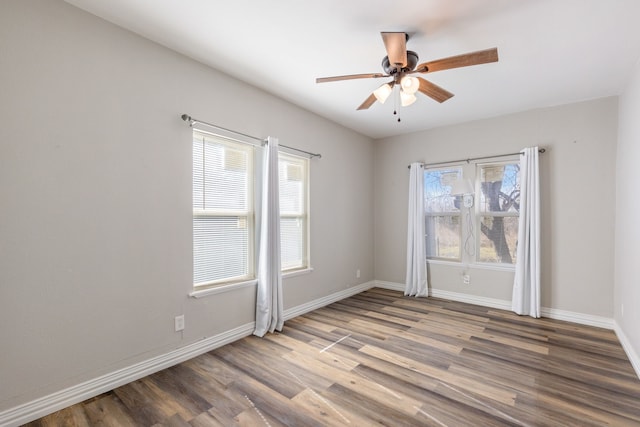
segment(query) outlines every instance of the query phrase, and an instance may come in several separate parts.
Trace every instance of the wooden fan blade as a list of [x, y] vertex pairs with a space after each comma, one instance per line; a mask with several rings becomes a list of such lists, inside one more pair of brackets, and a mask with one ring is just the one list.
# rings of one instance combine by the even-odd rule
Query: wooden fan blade
[[367, 74], [358, 74], [339, 76], [316, 78], [316, 83], [320, 83], [337, 81], [346, 80], [357, 79], [370, 78], [374, 78], [387, 77], [387, 75], [379, 73], [371, 73]]
[[436, 60], [422, 63], [416, 67], [416, 71], [423, 72], [432, 72], [455, 68], [477, 65], [486, 63], [497, 62], [498, 60], [498, 55], [497, 48], [483, 50], [469, 53]]
[[442, 88], [420, 77], [416, 77], [419, 81], [419, 91], [424, 94], [430, 97], [440, 103], [445, 101], [454, 96], [455, 95]]
[[406, 33], [402, 32], [381, 32], [381, 34], [387, 53], [390, 64], [401, 68], [407, 66], [406, 37]]
[[369, 97], [356, 109], [358, 110], [362, 110], [370, 108], [376, 101], [377, 100], [374, 94], [373, 93], [369, 95]]

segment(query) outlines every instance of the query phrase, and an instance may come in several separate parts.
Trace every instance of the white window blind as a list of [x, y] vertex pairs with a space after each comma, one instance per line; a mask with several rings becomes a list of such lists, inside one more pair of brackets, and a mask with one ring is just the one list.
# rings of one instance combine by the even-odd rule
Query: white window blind
[[279, 158], [279, 180], [281, 227], [281, 250], [282, 270], [284, 271], [304, 268], [308, 267], [308, 236], [307, 232], [308, 226], [307, 203], [308, 179], [308, 159], [280, 153]]
[[253, 146], [194, 131], [193, 146], [193, 259], [194, 283], [195, 287], [250, 279], [254, 278], [254, 225], [253, 202]]

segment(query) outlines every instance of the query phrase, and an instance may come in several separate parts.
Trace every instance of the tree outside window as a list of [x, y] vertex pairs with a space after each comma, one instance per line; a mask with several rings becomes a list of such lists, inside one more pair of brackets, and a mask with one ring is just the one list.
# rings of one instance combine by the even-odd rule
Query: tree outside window
[[515, 162], [479, 165], [478, 169], [480, 188], [479, 215], [480, 231], [479, 242], [478, 261], [485, 262], [510, 264], [514, 263], [517, 244], [520, 203], [520, 182], [519, 178], [520, 166]]

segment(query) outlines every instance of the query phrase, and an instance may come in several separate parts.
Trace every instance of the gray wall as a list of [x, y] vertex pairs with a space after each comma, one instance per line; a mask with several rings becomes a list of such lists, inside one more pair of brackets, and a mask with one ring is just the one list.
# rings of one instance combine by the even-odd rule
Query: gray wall
[[616, 239], [615, 252], [615, 295], [614, 304], [616, 321], [636, 353], [636, 363], [640, 362], [640, 302], [640, 281], [637, 268], [640, 257], [640, 226], [637, 215], [640, 211], [639, 185], [640, 181], [640, 127], [640, 65], [639, 61], [626, 89], [620, 98], [618, 151], [617, 156]]
[[[183, 113], [249, 134], [280, 137], [280, 143], [323, 154], [321, 160], [311, 160], [311, 256], [314, 273], [284, 280], [285, 310], [373, 279], [373, 146], [370, 139], [348, 130], [59, 1], [0, 1], [0, 329], [0, 406], [2, 410], [254, 321], [255, 288], [251, 287], [198, 299], [188, 297], [192, 284], [191, 195], [191, 130], [178, 116]], [[187, 327], [183, 333], [173, 332], [173, 316], [185, 313]], [[363, 275], [357, 280], [354, 273], [358, 267]]]
[[[617, 98], [606, 98], [598, 100], [526, 112], [426, 131], [377, 141], [375, 149], [375, 277], [379, 280], [404, 283], [405, 272], [408, 164], [415, 161], [434, 162], [506, 153], [517, 152], [524, 147], [538, 145], [548, 150], [540, 156], [542, 220], [542, 306], [550, 308], [611, 318], [613, 314], [613, 293], [612, 284], [614, 257], [615, 162], [617, 131]], [[514, 271], [498, 271], [470, 267], [471, 285], [462, 285], [462, 266], [433, 265], [429, 267], [432, 288], [436, 289], [510, 301]]]

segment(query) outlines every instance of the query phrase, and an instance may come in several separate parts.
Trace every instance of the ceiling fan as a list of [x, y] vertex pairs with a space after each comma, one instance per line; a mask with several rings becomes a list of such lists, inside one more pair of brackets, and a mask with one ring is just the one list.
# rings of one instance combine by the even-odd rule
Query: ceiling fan
[[357, 74], [317, 78], [315, 83], [321, 83], [355, 79], [392, 77], [391, 81], [382, 85], [366, 98], [357, 110], [367, 109], [377, 101], [384, 103], [391, 93], [395, 84], [400, 86], [400, 99], [402, 107], [410, 105], [417, 99], [415, 93], [420, 92], [441, 103], [452, 97], [452, 93], [420, 77], [411, 76], [416, 73], [429, 73], [449, 69], [489, 63], [498, 61], [498, 55], [497, 48], [493, 48], [459, 55], [422, 63], [418, 65], [418, 54], [405, 48], [410, 35], [404, 32], [380, 32], [388, 55], [382, 59], [382, 67], [385, 73], [379, 73]]

